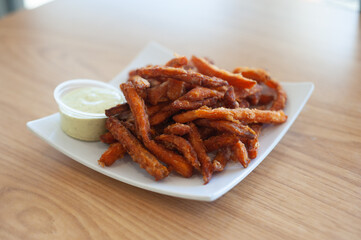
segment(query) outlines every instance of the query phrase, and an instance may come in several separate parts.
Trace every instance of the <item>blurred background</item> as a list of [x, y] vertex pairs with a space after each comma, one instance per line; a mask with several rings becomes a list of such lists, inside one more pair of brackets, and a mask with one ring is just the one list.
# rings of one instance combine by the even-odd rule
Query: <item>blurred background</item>
[[[55, 0], [53, 0], [0, 0], [0, 18], [4, 17], [6, 15], [22, 9], [32, 9], [53, 1]], [[323, 2], [329, 4], [336, 5], [342, 8], [353, 11], [360, 11], [361, 9], [360, 4], [361, 6], [361, 0], [308, 0], [306, 1], [317, 2]], [[56, 0], [57, 1], [62, 1], [60, 0]]]

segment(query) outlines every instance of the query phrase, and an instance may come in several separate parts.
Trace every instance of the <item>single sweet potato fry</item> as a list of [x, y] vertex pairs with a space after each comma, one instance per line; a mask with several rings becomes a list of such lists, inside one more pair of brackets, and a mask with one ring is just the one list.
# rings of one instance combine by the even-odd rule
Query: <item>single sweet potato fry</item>
[[207, 98], [211, 98], [213, 97], [218, 98], [222, 98], [223, 97], [223, 93], [209, 88], [201, 87], [200, 88], [199, 86], [194, 88], [181, 97], [179, 100], [183, 100], [196, 101], [203, 100]]
[[232, 156], [233, 161], [239, 161], [242, 165], [244, 168], [248, 168], [247, 167], [250, 162], [250, 158], [249, 160], [247, 152], [245, 145], [240, 141], [239, 141], [231, 147], [232, 153], [231, 158]]
[[168, 67], [173, 67], [178, 68], [182, 67], [188, 64], [188, 59], [184, 56], [181, 56], [174, 58], [169, 61], [164, 65]]
[[212, 176], [213, 172], [213, 168], [212, 163], [208, 155], [207, 156], [206, 150], [197, 128], [195, 124], [193, 123], [189, 123], [191, 130], [189, 134], [189, 141], [197, 154], [198, 160], [201, 164], [201, 172], [203, 176], [204, 184], [207, 184], [210, 180]]
[[169, 172], [167, 168], [160, 163], [149, 151], [145, 149], [139, 141], [124, 127], [120, 121], [113, 117], [109, 117], [106, 122], [106, 127], [112, 134], [124, 147], [133, 160], [139, 164], [141, 168], [143, 168], [151, 175], [156, 179], [154, 180], [160, 180], [168, 176]]
[[110, 144], [117, 142], [117, 141], [110, 132], [107, 132], [103, 134], [100, 137], [100, 139], [103, 143]]
[[129, 111], [130, 108], [129, 107], [128, 103], [122, 103], [124, 104], [119, 104], [114, 107], [113, 107], [109, 109], [105, 110], [105, 115], [108, 117], [114, 116], [120, 114], [124, 112]]
[[228, 82], [216, 77], [212, 77], [206, 76], [196, 72], [186, 70], [179, 68], [167, 67], [153, 66], [151, 67], [141, 68], [136, 70], [136, 74], [137, 74], [146, 79], [151, 78], [173, 78], [177, 80], [186, 82], [197, 85], [208, 87], [217, 87], [221, 86], [228, 85]]
[[238, 142], [240, 138], [235, 135], [231, 134], [222, 134], [220, 135], [213, 136], [205, 140], [204, 139], [204, 144], [207, 150], [207, 152], [212, 152], [219, 149], [232, 146]]
[[161, 135], [156, 137], [156, 140], [159, 141], [166, 143], [165, 145], [169, 144], [178, 150], [193, 167], [200, 171], [200, 164], [198, 160], [197, 155], [191, 144], [185, 139], [179, 136], [173, 135], [163, 134]]
[[98, 161], [99, 165], [103, 166], [101, 167], [107, 166], [111, 166], [116, 160], [121, 158], [125, 155], [126, 151], [126, 150], [121, 143], [117, 142], [115, 142], [110, 145], [107, 150], [103, 153], [101, 157]]
[[219, 150], [216, 155], [212, 162], [213, 167], [214, 171], [215, 172], [219, 172], [223, 171], [225, 167], [228, 162], [228, 160], [230, 157], [230, 151], [228, 147], [220, 149]]
[[185, 110], [192, 110], [197, 109], [203, 106], [214, 107], [218, 102], [218, 98], [216, 97], [212, 97], [210, 98], [209, 98], [197, 101], [183, 100], [178, 99], [172, 103], [172, 107], [174, 107], [174, 109]]
[[151, 126], [157, 125], [162, 123], [164, 122], [173, 115], [180, 111], [180, 110], [173, 107], [172, 108], [172, 104], [169, 104], [163, 108], [162, 109], [162, 110], [156, 113], [150, 117], [149, 121]]
[[191, 122], [192, 121], [199, 118], [218, 119], [223, 119], [231, 121], [238, 120], [245, 123], [282, 123], [286, 121], [287, 117], [282, 110], [276, 111], [263, 110], [253, 109], [239, 108], [235, 109], [219, 108], [212, 109], [205, 107], [203, 107], [196, 110], [189, 111], [173, 116], [174, 121], [181, 123]]
[[220, 132], [228, 132], [228, 133], [237, 135], [240, 137], [244, 137], [252, 139], [256, 137], [256, 133], [249, 127], [240, 123], [232, 122], [224, 120], [218, 120], [204, 119], [200, 119], [195, 121], [196, 124], [200, 126], [214, 128]]
[[170, 125], [165, 128], [164, 131], [165, 134], [170, 134], [182, 136], [189, 133], [190, 131], [190, 127], [187, 125], [179, 123], [175, 123], [175, 124]]
[[131, 82], [127, 82], [120, 85], [122, 91], [129, 105], [135, 119], [135, 123], [137, 134], [138, 135], [142, 137], [143, 141], [146, 139], [149, 139], [150, 130], [150, 126], [147, 113], [146, 114], [145, 105], [143, 99], [139, 96]]
[[194, 65], [195, 65], [199, 72], [205, 75], [213, 77], [217, 77], [227, 81], [229, 84], [238, 88], [249, 88], [253, 87], [256, 83], [254, 80], [248, 79], [244, 77], [241, 75], [232, 73], [225, 70], [220, 69], [214, 65], [210, 64], [209, 62], [202, 58], [199, 58], [195, 56], [192, 56], [192, 61]]

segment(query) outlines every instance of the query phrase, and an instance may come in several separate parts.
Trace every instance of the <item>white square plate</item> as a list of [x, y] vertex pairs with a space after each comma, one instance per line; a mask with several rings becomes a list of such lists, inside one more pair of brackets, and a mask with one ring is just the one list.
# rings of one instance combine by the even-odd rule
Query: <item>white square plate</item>
[[[281, 139], [295, 120], [304, 106], [313, 91], [314, 85], [309, 82], [301, 83], [281, 83], [288, 95], [288, 100], [287, 105], [284, 111], [288, 116], [287, 122], [283, 124], [268, 126], [262, 131], [259, 139], [260, 143], [260, 147], [257, 158], [252, 160], [248, 167], [244, 169], [241, 164], [230, 163], [223, 172], [214, 174], [211, 180], [207, 185], [203, 185], [202, 177], [197, 174], [190, 178], [183, 178], [176, 174], [172, 173], [169, 177], [157, 182], [144, 170], [131, 160], [129, 156], [117, 161], [110, 167], [103, 168], [98, 165], [97, 161], [103, 152], [107, 149], [107, 145], [100, 142], [85, 142], [73, 139], [62, 132], [60, 125], [60, 118], [58, 113], [36, 120], [27, 123], [28, 128], [38, 136], [56, 149], [69, 157], [90, 168], [103, 174], [128, 184], [159, 193], [182, 198], [204, 201], [212, 201], [218, 198], [230, 190], [259, 165], [262, 161], [271, 151]], [[172, 51], [168, 50], [156, 43], [150, 43], [146, 47], [129, 66], [109, 83], [118, 87], [121, 82], [126, 82], [129, 70], [144, 66], [148, 64], [163, 64], [173, 57]]]

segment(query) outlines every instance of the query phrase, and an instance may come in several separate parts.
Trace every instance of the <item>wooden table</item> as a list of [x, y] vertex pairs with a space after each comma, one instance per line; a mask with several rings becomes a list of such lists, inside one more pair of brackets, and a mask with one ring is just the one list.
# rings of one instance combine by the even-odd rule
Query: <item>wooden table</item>
[[[85, 1], [59, 0], [35, 10], [18, 12], [0, 20], [0, 108], [1, 112], [0, 159], [0, 239], [267, 239], [361, 239], [361, 230], [361, 27], [360, 14], [318, 1], [290, 1], [286, 0], [268, 1], [152, 1]], [[148, 42], [153, 40], [187, 56], [194, 54], [212, 57], [220, 67], [230, 69], [242, 65], [266, 68], [280, 81], [296, 82], [311, 81], [315, 84], [314, 93], [293, 126], [269, 156], [244, 180], [221, 198], [213, 202], [201, 202], [174, 198], [139, 189], [109, 178], [86, 167], [58, 152], [26, 129], [26, 122], [57, 112], [57, 106], [52, 96], [54, 88], [63, 81], [75, 78], [88, 78], [108, 81], [124, 68]]]

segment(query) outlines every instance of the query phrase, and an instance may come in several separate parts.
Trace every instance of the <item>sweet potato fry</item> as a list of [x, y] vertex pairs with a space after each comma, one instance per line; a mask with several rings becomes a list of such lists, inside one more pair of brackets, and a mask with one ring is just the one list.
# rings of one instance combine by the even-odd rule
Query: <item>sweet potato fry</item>
[[112, 134], [124, 147], [133, 160], [139, 164], [141, 168], [143, 168], [151, 175], [156, 179], [154, 180], [160, 180], [168, 176], [169, 172], [167, 168], [160, 163], [151, 153], [147, 151], [137, 139], [124, 127], [120, 121], [113, 117], [109, 117], [106, 122], [106, 127]]
[[192, 110], [197, 109], [203, 106], [213, 107], [214, 106], [218, 103], [218, 98], [214, 97], [213, 97], [197, 101], [183, 100], [179, 100], [179, 99], [173, 102], [172, 105], [175, 108], [173, 109]]
[[238, 88], [249, 88], [253, 87], [256, 83], [254, 80], [248, 79], [239, 74], [235, 74], [219, 68], [211, 64], [204, 59], [196, 57], [197, 56], [192, 56], [192, 61], [194, 65], [195, 65], [199, 72], [205, 75], [213, 77], [217, 77], [227, 81], [229, 84]]
[[242, 165], [244, 168], [248, 168], [247, 167], [250, 162], [250, 158], [249, 160], [247, 152], [245, 145], [240, 141], [239, 141], [231, 147], [232, 153], [231, 158], [232, 156], [233, 161], [239, 161]]
[[145, 89], [150, 87], [150, 85], [149, 81], [137, 75], [136, 75], [134, 76], [133, 76], [129, 78], [129, 82], [131, 82], [136, 89]]
[[206, 76], [196, 72], [190, 71], [185, 70], [180, 68], [166, 67], [155, 66], [151, 67], [141, 68], [136, 70], [136, 74], [137, 74], [146, 79], [151, 78], [160, 78], [164, 77], [167, 78], [174, 78], [174, 79], [186, 82], [197, 85], [208, 87], [215, 87], [227, 85], [229, 84], [227, 82], [219, 78]]
[[161, 102], [169, 101], [168, 97], [167, 96], [168, 84], [170, 83], [167, 81], [165, 82], [164, 82], [159, 85], [147, 89], [147, 99], [150, 104], [155, 105]]
[[147, 110], [146, 111], [149, 117], [157, 113], [158, 112], [162, 111], [169, 103], [167, 102], [161, 102], [163, 103], [159, 103], [156, 105], [151, 105], [147, 106]]
[[179, 100], [183, 100], [196, 101], [203, 100], [207, 98], [213, 98], [211, 97], [219, 98], [223, 97], [223, 93], [213, 89], [203, 87], [199, 87], [199, 86], [194, 88], [181, 97]]
[[190, 131], [190, 127], [187, 125], [179, 123], [175, 123], [175, 124], [170, 125], [165, 128], [164, 131], [165, 134], [170, 134], [182, 136], [189, 133]]
[[109, 144], [115, 143], [117, 141], [110, 132], [107, 132], [105, 133], [100, 136], [100, 140], [104, 143]]
[[135, 119], [137, 134], [142, 137], [143, 141], [146, 139], [149, 139], [150, 127], [149, 123], [148, 116], [146, 113], [145, 106], [143, 99], [139, 96], [131, 82], [127, 82], [120, 85], [122, 91], [129, 105]]
[[236, 101], [237, 100], [243, 99], [249, 96], [257, 93], [262, 91], [262, 88], [258, 83], [251, 88], [245, 89], [247, 88], [241, 89], [243, 88], [234, 88], [235, 94]]
[[287, 98], [287, 94], [286, 93], [278, 82], [272, 79], [268, 73], [265, 70], [261, 69], [256, 69], [245, 67], [239, 67], [234, 70], [235, 73], [241, 73], [241, 75], [245, 76], [245, 77], [253, 79], [260, 83], [262, 82], [263, 83], [267, 86], [275, 90], [277, 95], [270, 109], [273, 110], [279, 110], [284, 109], [286, 102]]
[[166, 147], [168, 144], [180, 152], [185, 158], [188, 162], [190, 164], [196, 169], [200, 171], [200, 164], [198, 160], [197, 155], [191, 144], [185, 139], [179, 136], [173, 135], [163, 134], [157, 137], [156, 136], [156, 140], [165, 143]]
[[181, 97], [183, 94], [185, 90], [184, 82], [173, 79], [169, 79], [168, 82], [167, 97], [171, 100], [173, 101]]
[[101, 167], [107, 166], [111, 166], [116, 160], [121, 158], [125, 155], [126, 151], [126, 150], [121, 143], [117, 142], [113, 143], [108, 147], [108, 148], [102, 155], [98, 161], [99, 165], [103, 166]]
[[224, 106], [227, 108], [231, 108], [232, 109], [237, 108], [239, 107], [239, 103], [236, 101], [234, 89], [231, 85], [225, 93], [223, 99]]
[[262, 128], [262, 124], [252, 124], [250, 127], [254, 130], [257, 136], [256, 138], [252, 139], [248, 139], [247, 142], [247, 147], [248, 157], [251, 159], [255, 159], [257, 156], [259, 145], [258, 137], [260, 134]]
[[150, 87], [150, 83], [145, 79], [140, 77], [141, 76], [136, 75], [131, 77], [130, 77], [128, 81], [132, 83], [136, 90], [139, 95], [144, 99], [147, 97], [147, 93], [146, 89]]
[[231, 134], [223, 134], [219, 135], [213, 136], [203, 141], [206, 148], [207, 152], [212, 152], [219, 149], [232, 146], [238, 142], [240, 138], [235, 135]]
[[245, 123], [282, 123], [286, 121], [287, 117], [282, 110], [276, 111], [263, 110], [253, 109], [240, 108], [234, 109], [218, 108], [212, 109], [205, 107], [203, 107], [196, 110], [192, 110], [173, 116], [174, 121], [181, 123], [191, 122], [192, 121], [199, 118], [218, 119], [223, 119], [231, 121], [238, 120]]
[[188, 59], [184, 56], [181, 56], [174, 58], [169, 61], [164, 65], [168, 67], [173, 67], [178, 68], [182, 67], [188, 64]]
[[256, 133], [249, 127], [240, 123], [232, 122], [224, 120], [218, 120], [204, 119], [200, 119], [195, 121], [196, 124], [200, 126], [214, 128], [220, 132], [228, 132], [228, 133], [237, 135], [240, 137], [245, 137], [251, 139], [255, 138], [256, 137]]
[[105, 115], [108, 117], [114, 116], [120, 114], [124, 112], [129, 111], [130, 108], [129, 107], [128, 103], [122, 103], [124, 104], [119, 104], [114, 107], [113, 107], [109, 109], [105, 110]]
[[189, 134], [189, 141], [193, 147], [198, 156], [198, 160], [201, 164], [201, 172], [203, 176], [204, 184], [207, 184], [210, 180], [212, 176], [213, 172], [213, 167], [210, 159], [206, 152], [206, 150], [197, 128], [195, 124], [193, 123], [189, 123], [191, 130]]
[[230, 151], [228, 147], [226, 148], [219, 149], [219, 150], [216, 155], [212, 162], [214, 172], [219, 172], [223, 171], [228, 161], [228, 159], [230, 156]]
[[168, 120], [170, 117], [180, 111], [177, 109], [173, 108], [171, 104], [170, 104], [166, 106], [160, 111], [151, 116], [149, 120], [150, 121], [150, 125], [152, 126], [160, 124]]
[[161, 161], [170, 166], [171, 168], [184, 177], [191, 177], [193, 173], [193, 170], [192, 165], [187, 162], [184, 158], [184, 157], [172, 151], [167, 149], [161, 145], [152, 140], [146, 140], [148, 141], [144, 141], [145, 146]]

